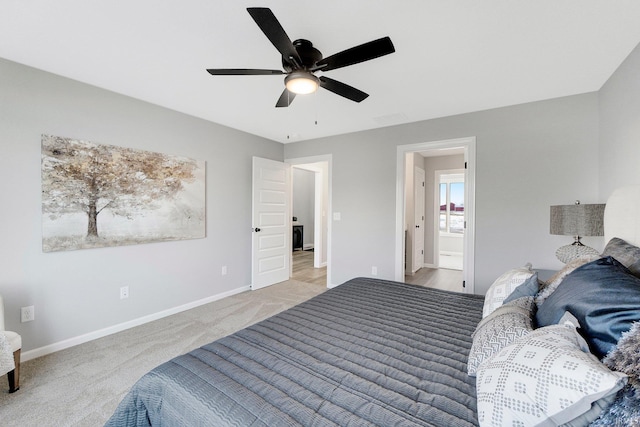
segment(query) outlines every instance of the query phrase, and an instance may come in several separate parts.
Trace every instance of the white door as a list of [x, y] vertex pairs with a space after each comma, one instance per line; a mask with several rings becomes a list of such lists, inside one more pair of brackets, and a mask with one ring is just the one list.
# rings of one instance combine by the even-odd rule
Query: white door
[[413, 255], [414, 253], [413, 273], [423, 267], [424, 263], [424, 235], [425, 213], [425, 170], [416, 167], [414, 170], [414, 195], [415, 217], [414, 242]]
[[257, 157], [253, 157], [252, 256], [252, 289], [257, 289], [287, 280], [290, 276], [291, 225], [290, 220], [290, 166], [284, 163]]

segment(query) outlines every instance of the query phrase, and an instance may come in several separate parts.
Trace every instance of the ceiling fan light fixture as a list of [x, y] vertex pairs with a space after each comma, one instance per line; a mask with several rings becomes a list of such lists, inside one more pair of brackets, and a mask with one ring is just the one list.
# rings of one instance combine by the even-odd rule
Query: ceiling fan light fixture
[[319, 86], [319, 79], [311, 73], [306, 71], [294, 71], [285, 77], [285, 85], [288, 90], [293, 93], [302, 95], [305, 94], [309, 94], [315, 92]]

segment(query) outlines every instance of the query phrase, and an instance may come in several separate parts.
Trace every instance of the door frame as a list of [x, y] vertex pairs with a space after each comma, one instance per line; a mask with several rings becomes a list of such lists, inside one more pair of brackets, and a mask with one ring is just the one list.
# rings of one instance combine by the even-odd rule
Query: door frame
[[[327, 218], [327, 239], [326, 243], [327, 257], [326, 261], [327, 275], [327, 280], [326, 284], [327, 288], [331, 288], [335, 286], [331, 281], [332, 273], [332, 256], [331, 252], [332, 244], [332, 222], [331, 218], [332, 206], [332, 154], [312, 156], [297, 158], [288, 158], [283, 161], [292, 166], [326, 162], [327, 164], [327, 205], [323, 212], [318, 212], [318, 197], [321, 197], [318, 190], [318, 174], [316, 174], [316, 214], [315, 212], [316, 221], [321, 220], [323, 215]], [[315, 227], [315, 232], [319, 232], [319, 227]], [[290, 203], [290, 210], [292, 207], [292, 203]], [[292, 197], [293, 190], [290, 191]], [[293, 212], [290, 212], [290, 218]], [[292, 269], [292, 262], [290, 264]]]
[[411, 144], [397, 146], [396, 177], [396, 221], [395, 244], [395, 281], [404, 282], [404, 256], [405, 252], [404, 231], [406, 198], [405, 193], [405, 156], [409, 153], [424, 151], [457, 148], [463, 148], [465, 161], [467, 165], [465, 180], [465, 203], [466, 225], [464, 241], [463, 279], [465, 283], [465, 292], [474, 293], [474, 280], [475, 274], [474, 270], [475, 226], [475, 187], [476, 153], [476, 137], [468, 137]]
[[[425, 231], [425, 203], [426, 189], [425, 185], [426, 181], [426, 173], [424, 169], [413, 165], [413, 171], [414, 169], [413, 178], [414, 215], [413, 242], [413, 248], [412, 253], [413, 259], [411, 271], [412, 274], [424, 267], [425, 263], [424, 259], [425, 237], [424, 239]], [[421, 211], [422, 213], [422, 221], [416, 219], [416, 211], [418, 204], [417, 202], [419, 193], [421, 193], [422, 207]], [[418, 256], [417, 251], [418, 250], [417, 243], [418, 240], [417, 235], [421, 235], [422, 243], [422, 252], [420, 255], [420, 262], [416, 263], [417, 257]], [[417, 174], [417, 170], [421, 171], [422, 176], [421, 187], [418, 188]], [[422, 224], [422, 228], [419, 228], [418, 223]], [[416, 231], [417, 228], [420, 231]]]

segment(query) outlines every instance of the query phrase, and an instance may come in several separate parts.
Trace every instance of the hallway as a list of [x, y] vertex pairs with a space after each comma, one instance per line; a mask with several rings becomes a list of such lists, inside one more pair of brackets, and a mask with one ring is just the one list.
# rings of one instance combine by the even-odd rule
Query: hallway
[[424, 267], [416, 271], [415, 275], [405, 275], [405, 283], [415, 284], [431, 288], [459, 292], [464, 292], [462, 285], [463, 279], [463, 272], [460, 270], [447, 269], [441, 268], [437, 269]]
[[291, 279], [308, 283], [326, 285], [327, 278], [326, 267], [314, 268], [314, 251], [294, 251], [292, 254], [292, 274]]

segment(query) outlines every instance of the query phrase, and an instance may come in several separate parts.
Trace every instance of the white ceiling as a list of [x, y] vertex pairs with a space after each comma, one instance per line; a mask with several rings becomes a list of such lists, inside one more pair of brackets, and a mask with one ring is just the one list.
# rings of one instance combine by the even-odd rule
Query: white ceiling
[[[213, 0], [121, 0], [99, 1], [77, 0], [0, 0], [0, 57], [21, 63], [284, 143], [333, 135], [598, 90], [640, 40], [640, 0], [314, 0], [235, 1]], [[326, 56], [384, 36], [390, 36], [397, 51], [390, 55], [325, 74], [371, 94], [360, 105], [322, 89], [312, 95], [298, 96], [289, 108], [274, 108], [283, 87], [283, 76], [210, 76], [205, 68], [258, 68], [281, 69], [280, 55], [246, 11], [246, 7], [270, 7], [291, 39], [308, 38]]]

